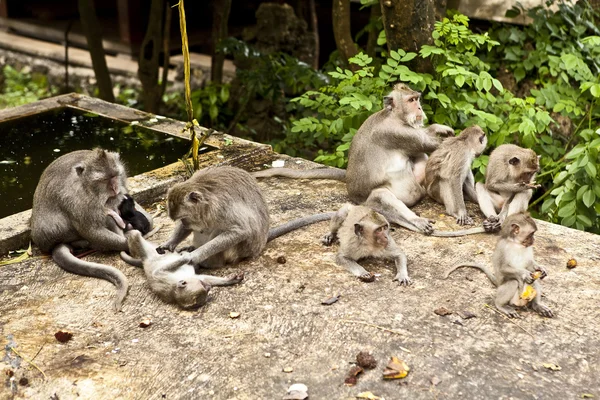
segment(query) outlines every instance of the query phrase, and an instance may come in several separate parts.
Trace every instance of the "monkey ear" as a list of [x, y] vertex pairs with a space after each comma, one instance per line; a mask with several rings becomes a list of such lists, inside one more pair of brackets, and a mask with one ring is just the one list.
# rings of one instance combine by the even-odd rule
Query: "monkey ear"
[[511, 224], [511, 233], [514, 235], [518, 235], [520, 231], [520, 226], [517, 224], [513, 224], [515, 223]]
[[364, 229], [362, 225], [358, 223], [356, 223], [355, 225], [354, 223], [355, 233], [358, 236], [362, 236], [364, 231]]
[[84, 167], [82, 164], [79, 164], [74, 167], [74, 168], [78, 176], [81, 176], [85, 168]]
[[183, 280], [181, 280], [177, 283], [177, 287], [181, 289], [186, 287], [187, 285], [187, 281]]
[[188, 193], [188, 200], [193, 203], [199, 203], [204, 201], [204, 199], [201, 193], [195, 191]]
[[394, 100], [392, 96], [385, 96], [383, 99], [384, 108], [390, 111], [393, 109], [394, 105]]
[[514, 165], [518, 165], [520, 162], [519, 158], [515, 157], [513, 157], [509, 160], [509, 164]]

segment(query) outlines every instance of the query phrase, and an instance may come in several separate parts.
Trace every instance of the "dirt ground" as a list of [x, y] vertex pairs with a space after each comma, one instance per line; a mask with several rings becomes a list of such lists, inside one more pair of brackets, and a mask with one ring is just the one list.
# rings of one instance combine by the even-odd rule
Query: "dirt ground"
[[[550, 320], [525, 309], [517, 321], [506, 319], [490, 308], [495, 290], [481, 272], [463, 269], [444, 282], [443, 272], [462, 259], [488, 263], [497, 237], [486, 235], [450, 239], [427, 237], [399, 228], [392, 234], [407, 253], [412, 286], [402, 287], [392, 280], [394, 273], [391, 262], [365, 261], [366, 268], [379, 275], [375, 283], [362, 283], [334, 263], [336, 247], [323, 247], [318, 240], [327, 232], [328, 222], [322, 222], [270, 242], [262, 257], [214, 272], [215, 276], [246, 271], [243, 284], [211, 290], [209, 303], [197, 312], [182, 311], [157, 299], [149, 290], [141, 270], [123, 263], [116, 254], [93, 254], [85, 259], [115, 265], [127, 275], [131, 287], [122, 312], [115, 315], [110, 306], [115, 290], [108, 282], [65, 273], [50, 260], [41, 258], [0, 268], [0, 329], [5, 347], [2, 353], [0, 398], [76, 399], [282, 399], [291, 383], [307, 384], [310, 399], [351, 399], [366, 390], [385, 399], [577, 399], [590, 395], [600, 398], [600, 267], [600, 237], [540, 222], [535, 245], [536, 260], [547, 267], [549, 276], [544, 281], [545, 301], [557, 316]], [[347, 200], [344, 184], [328, 181], [287, 180], [272, 178], [260, 183], [269, 205], [273, 225], [310, 213], [336, 209]], [[371, 352], [379, 365], [359, 376], [355, 387], [343, 384], [359, 350]], [[437, 220], [437, 229], [458, 229], [439, 205], [425, 202], [416, 208], [422, 215]], [[405, 361], [411, 370], [405, 379], [384, 381], [381, 373], [392, 355]], [[173, 223], [164, 214], [155, 221], [163, 227], [151, 240], [162, 243], [171, 231]], [[53, 335], [60, 330], [72, 332], [71, 341], [59, 343]], [[333, 295], [341, 295], [337, 303], [327, 306], [320, 303]], [[138, 327], [146, 315], [153, 320], [149, 328]], [[577, 260], [577, 268], [570, 270], [565, 265], [571, 257]], [[433, 312], [443, 306], [453, 314], [442, 316]], [[469, 212], [481, 219], [473, 204]], [[7, 349], [14, 346], [22, 358]], [[230, 318], [230, 312], [240, 313], [238, 318]], [[286, 264], [276, 262], [283, 255]], [[468, 319], [467, 310], [476, 316]]]

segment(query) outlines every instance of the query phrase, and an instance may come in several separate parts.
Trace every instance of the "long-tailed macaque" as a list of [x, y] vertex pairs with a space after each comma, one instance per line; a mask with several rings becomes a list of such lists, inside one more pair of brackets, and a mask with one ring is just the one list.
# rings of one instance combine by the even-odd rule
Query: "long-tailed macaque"
[[539, 158], [533, 150], [524, 148], [511, 144], [503, 144], [495, 149], [490, 155], [486, 172], [485, 184], [477, 182], [476, 187], [477, 197], [481, 210], [490, 221], [498, 220], [501, 224], [506, 216], [526, 211], [534, 190], [540, 186], [535, 183], [535, 176], [539, 169]]
[[411, 281], [408, 275], [406, 255], [397, 245], [389, 232], [389, 224], [384, 216], [368, 207], [345, 204], [332, 219], [330, 225], [330, 232], [323, 239], [324, 245], [331, 245], [339, 240], [340, 245], [336, 259], [337, 263], [361, 280], [367, 282], [372, 282], [375, 278], [373, 274], [365, 270], [357, 261], [368, 257], [388, 259], [393, 259], [396, 267], [396, 274], [393, 281], [397, 281], [402, 285], [409, 285]]
[[520, 317], [513, 306], [523, 306], [528, 303], [521, 298], [525, 284], [531, 285], [536, 293], [530, 304], [533, 310], [546, 317], [554, 317], [552, 312], [541, 300], [542, 290], [541, 285], [536, 278], [536, 274], [542, 278], [546, 276], [546, 272], [544, 268], [535, 262], [533, 251], [534, 235], [537, 229], [535, 222], [527, 213], [510, 214], [504, 221], [496, 247], [492, 257], [494, 272], [490, 271], [487, 267], [473, 263], [462, 263], [456, 266], [446, 273], [444, 279], [447, 279], [452, 272], [461, 267], [470, 267], [477, 268], [484, 272], [497, 289], [495, 304], [498, 310], [510, 317]]
[[193, 252], [182, 255], [182, 262], [195, 264], [207, 268], [215, 268], [231, 263], [236, 263], [242, 259], [256, 257], [261, 253], [268, 241], [303, 226], [317, 222], [330, 219], [334, 213], [324, 213], [298, 219], [269, 230], [269, 215], [265, 200], [254, 178], [245, 171], [234, 167], [224, 167], [208, 168], [197, 172], [187, 181], [175, 185], [168, 191], [167, 200], [169, 218], [177, 221], [174, 233], [169, 240], [157, 249], [159, 253], [175, 250], [176, 246], [193, 232]]
[[471, 168], [472, 161], [483, 152], [487, 144], [487, 137], [481, 128], [475, 125], [462, 131], [459, 136], [446, 138], [442, 143], [431, 155], [426, 163], [424, 185], [430, 197], [444, 205], [448, 214], [456, 217], [458, 224], [463, 225], [472, 224], [473, 220], [468, 216], [465, 204], [465, 198], [477, 204], [477, 195], [474, 184], [474, 178]]
[[52, 257], [61, 268], [69, 272], [108, 280], [118, 288], [114, 303], [115, 310], [120, 310], [128, 289], [128, 283], [124, 274], [114, 267], [80, 260], [71, 254], [72, 247], [83, 248], [90, 247], [97, 250], [127, 250], [127, 240], [110, 213], [118, 213], [118, 207], [127, 191], [126, 172], [118, 154], [100, 149], [76, 151], [63, 155], [51, 163], [45, 170], [41, 176], [34, 195], [31, 220], [31, 234], [33, 242], [44, 252], [52, 252]]
[[182, 255], [178, 253], [169, 253], [161, 255], [157, 252], [154, 245], [144, 239], [140, 231], [136, 230], [131, 230], [126, 233], [130, 255], [121, 251], [121, 257], [129, 264], [143, 268], [151, 290], [167, 303], [173, 303], [185, 309], [198, 308], [206, 303], [208, 294], [213, 286], [230, 286], [241, 282], [244, 277], [243, 273], [235, 274], [225, 278], [207, 275], [196, 274], [194, 266], [190, 264], [182, 264]]
[[440, 142], [436, 135], [449, 135], [454, 133], [453, 129], [447, 126], [436, 124], [424, 127], [425, 116], [420, 104], [420, 94], [402, 83], [395, 85], [391, 93], [383, 99], [384, 108], [369, 117], [361, 126], [355, 135], [350, 146], [347, 171], [329, 169], [298, 171], [291, 172], [280, 168], [254, 173], [255, 177], [280, 175], [293, 177], [338, 179], [345, 181], [350, 199], [357, 204], [363, 204], [383, 214], [389, 222], [394, 223], [415, 231], [430, 234], [434, 231], [430, 221], [415, 214], [409, 208], [417, 203], [426, 194], [422, 185], [427, 158], [426, 154], [435, 150]]

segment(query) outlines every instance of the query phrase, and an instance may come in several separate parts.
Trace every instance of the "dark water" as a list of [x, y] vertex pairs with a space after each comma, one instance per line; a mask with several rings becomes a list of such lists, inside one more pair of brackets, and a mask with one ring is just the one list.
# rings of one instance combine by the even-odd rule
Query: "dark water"
[[119, 152], [130, 176], [161, 167], [176, 161], [186, 153], [189, 148], [189, 141], [154, 131], [138, 125], [132, 126], [107, 118], [69, 108], [65, 108], [11, 121], [0, 123], [0, 218], [31, 208], [33, 195], [41, 173], [53, 160], [71, 151], [101, 147], [108, 150]]

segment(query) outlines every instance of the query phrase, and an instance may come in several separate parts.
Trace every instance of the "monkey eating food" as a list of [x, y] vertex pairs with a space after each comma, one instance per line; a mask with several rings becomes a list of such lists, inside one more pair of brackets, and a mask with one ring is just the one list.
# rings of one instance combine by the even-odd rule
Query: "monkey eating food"
[[487, 138], [480, 126], [472, 126], [462, 131], [459, 136], [447, 138], [442, 143], [431, 155], [426, 164], [424, 185], [429, 195], [439, 203], [444, 204], [448, 214], [456, 217], [458, 224], [463, 225], [473, 224], [473, 220], [468, 216], [465, 204], [465, 198], [477, 203], [477, 195], [474, 184], [474, 178], [471, 168], [472, 160], [481, 154], [487, 145]]
[[241, 282], [244, 277], [243, 273], [235, 274], [225, 278], [207, 275], [196, 274], [194, 266], [181, 261], [182, 255], [178, 253], [169, 253], [161, 255], [157, 252], [154, 245], [144, 239], [140, 231], [136, 230], [131, 230], [126, 233], [130, 255], [121, 251], [121, 258], [130, 264], [143, 268], [151, 290], [167, 303], [173, 303], [185, 309], [192, 309], [200, 307], [206, 303], [208, 294], [213, 286], [230, 286]]
[[492, 257], [493, 272], [485, 266], [473, 263], [461, 263], [450, 270], [444, 275], [445, 280], [452, 272], [461, 267], [472, 267], [482, 270], [490, 280], [497, 288], [495, 303], [497, 309], [511, 318], [520, 317], [514, 307], [527, 304], [522, 295], [526, 284], [533, 287], [533, 298], [529, 304], [533, 310], [546, 317], [553, 317], [553, 312], [541, 301], [542, 291], [538, 278], [546, 277], [546, 272], [544, 268], [535, 262], [533, 252], [534, 235], [537, 230], [536, 222], [526, 213], [510, 214], [504, 221], [496, 247]]
[[357, 261], [369, 257], [387, 259], [393, 259], [396, 267], [396, 274], [393, 281], [397, 281], [402, 285], [409, 285], [411, 281], [408, 275], [407, 266], [407, 259], [405, 253], [398, 247], [389, 231], [389, 224], [384, 216], [368, 207], [345, 204], [332, 219], [330, 225], [330, 232], [323, 239], [323, 244], [330, 245], [339, 240], [340, 245], [336, 260], [338, 264], [363, 281], [371, 283], [374, 279], [374, 275], [363, 268]]
[[125, 168], [118, 154], [101, 149], [75, 151], [64, 155], [53, 161], [43, 172], [34, 194], [31, 221], [31, 234], [33, 242], [44, 252], [51, 252], [54, 260], [61, 268], [69, 272], [108, 280], [118, 288], [114, 303], [115, 310], [120, 310], [128, 289], [128, 283], [124, 274], [114, 267], [80, 260], [71, 253], [72, 247], [83, 248], [90, 247], [96, 250], [111, 250], [122, 251], [127, 250], [127, 241], [122, 231], [110, 214], [117, 213], [118, 207], [127, 191]]

